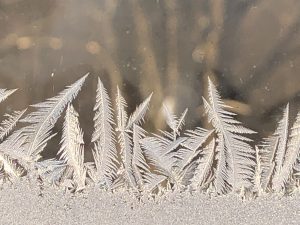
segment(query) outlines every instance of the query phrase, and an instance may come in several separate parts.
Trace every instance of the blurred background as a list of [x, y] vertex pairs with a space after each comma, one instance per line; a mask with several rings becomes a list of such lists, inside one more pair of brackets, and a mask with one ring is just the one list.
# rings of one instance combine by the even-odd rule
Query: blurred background
[[[163, 102], [179, 115], [188, 106], [187, 129], [199, 125], [206, 126], [203, 111], [201, 96], [206, 94], [208, 75], [217, 84], [221, 94], [240, 116], [239, 117], [247, 126], [259, 132], [257, 139], [272, 132], [281, 115], [282, 108], [290, 101], [293, 113], [299, 108], [300, 96], [300, 9], [300, 0], [186, 0], [66, 0], [0, 0], [0, 88], [19, 88], [18, 92], [0, 108], [2, 112], [25, 108], [30, 104], [37, 103], [55, 95], [67, 85], [71, 84], [88, 72], [91, 72], [87, 82], [75, 103], [76, 108], [81, 116], [80, 120], [87, 139], [92, 131], [92, 110], [95, 99], [97, 75], [101, 78], [113, 98], [118, 84], [129, 104], [128, 112], [132, 112], [136, 104], [140, 102], [153, 91], [154, 92], [147, 124], [151, 131], [165, 126], [160, 110]], [[61, 130], [57, 124], [57, 131]]]

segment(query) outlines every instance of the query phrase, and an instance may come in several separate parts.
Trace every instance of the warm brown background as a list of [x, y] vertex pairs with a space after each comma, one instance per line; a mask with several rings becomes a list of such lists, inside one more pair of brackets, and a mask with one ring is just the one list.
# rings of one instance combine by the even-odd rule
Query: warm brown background
[[201, 95], [206, 91], [206, 84], [208, 74], [217, 83], [223, 96], [243, 115], [239, 118], [250, 127], [261, 132], [262, 137], [273, 129], [284, 105], [290, 100], [293, 109], [297, 109], [299, 101], [300, 81], [299, 69], [300, 65], [300, 0], [192, 0], [188, 1], [174, 0], [37, 0], [0, 0], [0, 87], [21, 89], [1, 108], [1, 112], [24, 108], [31, 104], [52, 96], [88, 72], [91, 74], [75, 105], [81, 116], [81, 121], [87, 137], [91, 134], [92, 118], [91, 111], [95, 96], [97, 74], [101, 77], [109, 91], [114, 92], [118, 83], [129, 102], [130, 110], [153, 90], [154, 93], [148, 127], [163, 127], [159, 113], [160, 105], [164, 102], [174, 109], [177, 113], [181, 113], [185, 107], [189, 107], [188, 120], [188, 127], [203, 124]]

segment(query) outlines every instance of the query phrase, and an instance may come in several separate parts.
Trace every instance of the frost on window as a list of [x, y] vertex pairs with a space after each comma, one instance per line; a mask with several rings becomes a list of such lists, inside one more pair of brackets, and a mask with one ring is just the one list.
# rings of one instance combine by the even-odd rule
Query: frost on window
[[220, 0], [181, 1], [177, 0], [131, 0], [127, 1], [111, 0], [66, 1], [2, 0], [0, 4], [0, 111], [1, 115], [0, 132], [0, 177], [1, 185], [27, 179], [42, 187], [51, 186], [77, 194], [88, 192], [93, 187], [102, 191], [122, 191], [131, 193], [135, 199], [161, 199], [172, 193], [203, 193], [209, 196], [239, 195], [244, 199], [252, 199], [279, 194], [294, 194], [299, 191], [300, 171], [300, 112], [299, 103], [300, 79], [298, 75], [299, 53], [299, 12], [300, 2], [291, 0], [228, 1]]

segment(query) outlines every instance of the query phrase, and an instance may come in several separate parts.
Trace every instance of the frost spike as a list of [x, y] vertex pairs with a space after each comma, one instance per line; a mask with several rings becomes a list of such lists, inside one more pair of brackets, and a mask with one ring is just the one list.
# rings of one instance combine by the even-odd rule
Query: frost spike
[[147, 111], [148, 110], [150, 101], [153, 93], [151, 93], [136, 109], [132, 114], [129, 119], [127, 124], [126, 129], [131, 129], [133, 125], [134, 124], [140, 125], [139, 124], [144, 121], [144, 118]]
[[289, 105], [288, 103], [283, 113], [283, 117], [278, 124], [276, 131], [269, 137], [265, 139], [261, 147], [262, 157], [262, 180], [263, 190], [273, 186], [274, 180], [278, 180], [281, 173], [286, 156], [286, 150], [288, 146], [289, 126]]
[[111, 102], [106, 89], [100, 79], [98, 77], [98, 85], [97, 90], [96, 103], [94, 109], [95, 113], [94, 120], [94, 129], [92, 140], [94, 144], [93, 154], [97, 171], [97, 180], [99, 181], [104, 180], [105, 184], [109, 187], [117, 175], [117, 169], [118, 157], [116, 148], [115, 133], [113, 129], [114, 122], [113, 119], [113, 111], [111, 106]]
[[297, 116], [296, 120], [291, 130], [290, 138], [286, 154], [284, 164], [282, 168], [279, 172], [278, 176], [274, 177], [273, 185], [273, 189], [278, 192], [284, 190], [286, 186], [286, 185], [291, 177], [295, 166], [300, 155], [300, 111], [297, 115]]
[[233, 113], [227, 111], [228, 106], [221, 100], [221, 97], [216, 88], [209, 78], [208, 79], [209, 86], [208, 89], [209, 103], [203, 98], [205, 110], [209, 120], [215, 128], [218, 135], [218, 142], [223, 144], [223, 148], [220, 149], [219, 168], [217, 176], [220, 176], [218, 183], [218, 188], [222, 194], [229, 190], [224, 181], [226, 181], [231, 186], [233, 191], [237, 191], [242, 187], [249, 187], [253, 185], [252, 179], [254, 174], [253, 168], [255, 164], [255, 150], [244, 140], [252, 141], [242, 135], [247, 134], [253, 134], [255, 132], [240, 125], [241, 123], [233, 118]]
[[43, 151], [47, 144], [50, 138], [50, 133], [56, 122], [60, 116], [66, 106], [76, 97], [85, 81], [88, 75], [87, 73], [85, 76], [80, 79], [63, 91], [58, 95], [49, 99], [44, 102], [33, 105], [31, 106], [37, 109], [37, 111], [31, 113], [25, 118], [20, 121], [32, 124], [22, 129], [23, 132], [28, 138], [26, 142], [26, 154], [30, 157], [35, 161], [39, 158], [39, 154]]
[[69, 167], [73, 172], [73, 179], [76, 185], [76, 190], [78, 191], [84, 189], [85, 185], [86, 171], [84, 167], [84, 147], [83, 134], [81, 129], [79, 125], [78, 114], [75, 110], [72, 105], [68, 105], [65, 118], [61, 143], [61, 147], [57, 154], [60, 155], [60, 160], [64, 161]]

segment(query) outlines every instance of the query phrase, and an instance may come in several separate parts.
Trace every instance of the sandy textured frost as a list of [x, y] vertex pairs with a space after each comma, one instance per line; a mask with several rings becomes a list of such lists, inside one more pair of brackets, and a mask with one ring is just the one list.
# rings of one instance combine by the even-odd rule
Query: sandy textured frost
[[74, 195], [60, 191], [49, 189], [41, 191], [36, 184], [31, 184], [24, 181], [13, 185], [5, 185], [0, 192], [0, 203], [1, 207], [0, 224], [21, 224], [19, 225], [44, 224], [118, 224], [273, 224], [300, 224], [300, 196], [278, 198], [280, 197], [275, 197], [244, 202], [234, 197], [221, 197], [209, 199], [208, 197], [198, 194], [173, 195], [159, 203], [148, 201], [143, 203], [139, 203], [126, 193], [110, 193], [92, 188], [85, 193]]

